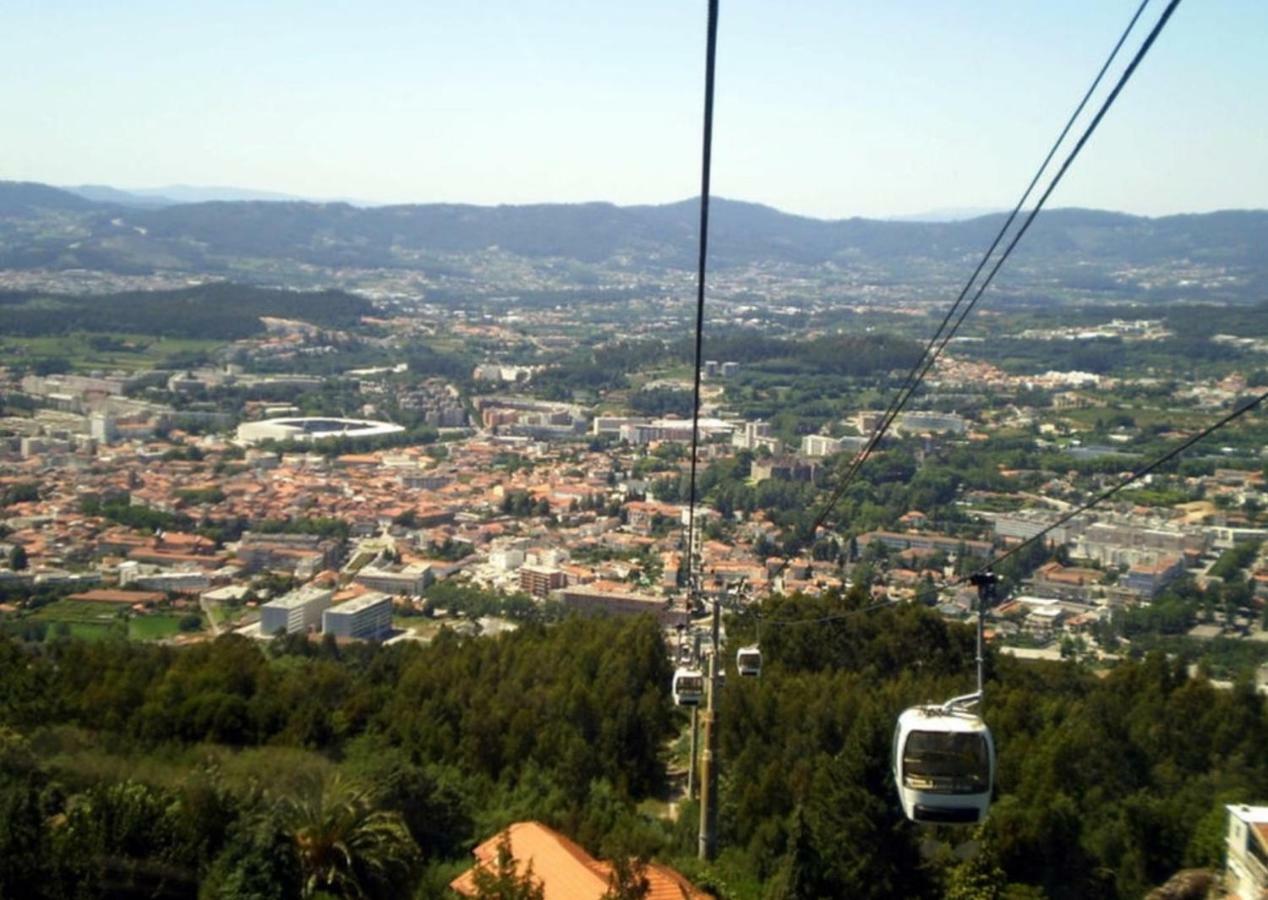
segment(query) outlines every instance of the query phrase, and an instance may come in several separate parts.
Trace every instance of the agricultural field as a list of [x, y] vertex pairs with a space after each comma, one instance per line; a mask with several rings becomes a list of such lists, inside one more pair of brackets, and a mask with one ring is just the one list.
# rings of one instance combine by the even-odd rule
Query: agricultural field
[[91, 334], [79, 332], [70, 334], [29, 337], [7, 336], [0, 338], [0, 355], [11, 363], [22, 363], [37, 369], [66, 365], [73, 371], [88, 371], [100, 369], [139, 371], [157, 368], [191, 365], [210, 355], [224, 341], [149, 336], [130, 334]]
[[126, 623], [121, 617], [121, 611], [114, 605], [70, 600], [60, 600], [38, 609], [30, 619], [49, 623], [51, 627], [62, 624], [69, 628], [70, 636], [92, 640], [103, 639], [113, 634], [122, 635], [126, 633]]
[[1207, 424], [1212, 417], [1211, 412], [1202, 410], [1119, 405], [1107, 407], [1094, 407], [1061, 411], [1059, 417], [1072, 427], [1081, 430], [1095, 430], [1121, 423], [1129, 428], [1150, 429], [1161, 427], [1179, 431], [1195, 430]]
[[182, 632], [181, 625], [183, 616], [158, 614], [133, 617], [128, 623], [128, 631], [129, 637], [135, 640], [157, 640], [174, 636]]
[[[111, 604], [72, 600], [60, 600], [36, 610], [29, 618], [34, 621], [45, 622], [55, 629], [54, 633], [92, 640], [97, 640], [115, 636], [144, 641], [168, 638], [181, 633], [181, 622], [186, 616], [162, 613], [137, 615]], [[200, 622], [200, 631], [205, 623]]]

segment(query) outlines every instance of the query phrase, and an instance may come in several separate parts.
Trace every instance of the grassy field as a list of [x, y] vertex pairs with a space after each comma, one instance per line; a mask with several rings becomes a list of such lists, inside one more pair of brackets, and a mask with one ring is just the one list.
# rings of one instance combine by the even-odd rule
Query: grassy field
[[39, 609], [30, 617], [35, 620], [45, 622], [51, 626], [62, 625], [69, 629], [70, 636], [87, 640], [99, 640], [114, 635], [126, 635], [126, 624], [118, 615], [118, 610], [114, 605], [68, 600], [61, 600]]
[[123, 635], [123, 623], [98, 624], [79, 622], [68, 624], [70, 637], [87, 640], [102, 640], [110, 637]]
[[1168, 409], [1152, 407], [1136, 407], [1124, 405], [1119, 406], [1059, 411], [1056, 415], [1073, 425], [1086, 429], [1092, 429], [1098, 420], [1107, 421], [1117, 415], [1126, 415], [1132, 418], [1137, 428], [1148, 428], [1159, 425], [1167, 426], [1182, 431], [1194, 430], [1208, 423], [1213, 417], [1211, 413], [1192, 409]]
[[118, 621], [119, 605], [73, 600], [60, 600], [40, 608], [33, 614], [33, 618], [49, 621], [61, 621], [73, 624], [84, 624], [95, 625], [108, 624]]
[[129, 622], [129, 637], [135, 640], [154, 640], [169, 637], [180, 633], [181, 616], [158, 614], [134, 617]]
[[74, 370], [119, 369], [134, 371], [156, 368], [174, 356], [209, 353], [223, 345], [223, 341], [173, 338], [123, 334], [106, 335], [77, 333], [66, 335], [31, 337], [4, 336], [0, 324], [0, 354], [12, 363], [32, 364], [49, 359], [66, 359]]
[[117, 605], [71, 600], [61, 600], [41, 608], [32, 614], [31, 618], [51, 624], [61, 623], [69, 627], [71, 636], [92, 640], [99, 639], [115, 634], [137, 640], [155, 640], [170, 637], [180, 632], [179, 624], [182, 616], [162, 613], [124, 618]]

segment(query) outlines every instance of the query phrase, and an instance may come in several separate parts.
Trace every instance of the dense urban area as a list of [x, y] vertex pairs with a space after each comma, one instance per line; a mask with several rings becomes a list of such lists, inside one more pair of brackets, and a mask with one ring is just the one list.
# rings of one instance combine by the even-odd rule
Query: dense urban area
[[[697, 509], [702, 591], [688, 591], [686, 570], [693, 373], [691, 274], [643, 234], [639, 248], [571, 246], [607, 232], [593, 209], [560, 207], [557, 237], [532, 227], [424, 252], [400, 237], [376, 254], [332, 238], [320, 259], [320, 223], [303, 252], [240, 238], [223, 209], [113, 207], [41, 186], [0, 184], [0, 629], [0, 896], [533, 896], [504, 857], [518, 846], [589, 875], [611, 897], [1138, 897], [1176, 875], [1225, 880], [1238, 822], [1252, 822], [1239, 852], [1268, 874], [1268, 826], [1248, 811], [1268, 799], [1268, 426], [1255, 411], [1100, 506], [1067, 520], [1000, 566], [999, 602], [989, 611], [986, 715], [1000, 749], [995, 809], [980, 829], [919, 828], [901, 819], [888, 766], [893, 716], [907, 704], [944, 699], [971, 686], [976, 591], [963, 577], [1040, 532], [1141, 465], [1268, 387], [1268, 314], [1263, 266], [1219, 251], [1222, 213], [1183, 224], [1194, 241], [1180, 254], [1153, 229], [1132, 249], [1090, 256], [1037, 234], [1037, 250], [954, 340], [839, 503], [823, 506], [942, 316], [981, 223], [942, 227], [943, 255], [904, 256], [906, 238], [832, 237], [849, 249], [823, 255], [806, 221], [736, 204], [731, 212], [800, 234], [805, 253], [729, 250], [723, 204], [704, 346]], [[675, 664], [709, 653], [709, 603], [725, 603], [720, 858], [698, 863], [686, 717], [669, 694]], [[1059, 210], [1053, 229], [1128, 228], [1110, 214]], [[330, 217], [322, 205], [232, 204], [266, 215]], [[762, 678], [736, 676], [735, 648], [761, 642]], [[340, 827], [353, 850], [312, 846], [312, 835]]]

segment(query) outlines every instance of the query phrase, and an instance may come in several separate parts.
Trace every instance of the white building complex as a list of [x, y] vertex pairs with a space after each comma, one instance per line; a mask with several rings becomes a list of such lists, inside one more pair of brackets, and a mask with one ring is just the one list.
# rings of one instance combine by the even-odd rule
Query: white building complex
[[1231, 896], [1245, 900], [1257, 900], [1268, 893], [1268, 807], [1254, 807], [1240, 804], [1226, 806], [1229, 813], [1229, 824], [1227, 839], [1226, 887]]
[[764, 447], [776, 456], [783, 452], [783, 445], [780, 439], [771, 435], [771, 428], [769, 422], [759, 421], [747, 421], [732, 434], [732, 445], [737, 448], [755, 450]]
[[[692, 422], [688, 419], [663, 418], [637, 423], [629, 423], [621, 425], [618, 431], [619, 438], [633, 445], [642, 445], [655, 441], [688, 442], [692, 439]], [[707, 438], [716, 435], [729, 435], [735, 431], [735, 424], [716, 418], [700, 418], [699, 423], [699, 432], [701, 437]]]
[[427, 563], [415, 563], [408, 565], [392, 564], [380, 566], [368, 565], [360, 569], [354, 579], [357, 583], [374, 591], [395, 595], [421, 595], [427, 586], [436, 579], [432, 566]]
[[822, 457], [844, 452], [857, 453], [867, 444], [869, 439], [863, 436], [846, 436], [835, 438], [824, 435], [804, 435], [800, 446], [802, 455], [810, 457]]
[[930, 411], [911, 411], [902, 413], [899, 419], [899, 430], [906, 434], [925, 432], [932, 432], [962, 434], [966, 432], [969, 424], [966, 419], [954, 413], [941, 413]]
[[385, 594], [370, 592], [325, 609], [322, 615], [322, 631], [337, 638], [376, 640], [385, 637], [391, 629], [392, 599]]
[[302, 633], [321, 624], [323, 611], [330, 607], [334, 591], [309, 585], [290, 592], [261, 606], [260, 631], [264, 636], [272, 636], [280, 630], [288, 634]]
[[267, 440], [309, 442], [336, 437], [361, 438], [379, 437], [401, 433], [405, 430], [402, 426], [387, 422], [367, 420], [320, 417], [273, 418], [238, 425], [236, 436], [239, 443], [250, 446]]

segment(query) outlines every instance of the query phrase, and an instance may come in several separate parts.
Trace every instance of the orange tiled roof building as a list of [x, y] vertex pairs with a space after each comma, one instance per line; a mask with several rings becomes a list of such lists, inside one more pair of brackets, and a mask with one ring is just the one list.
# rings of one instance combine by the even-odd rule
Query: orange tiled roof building
[[[536, 821], [517, 822], [475, 848], [476, 865], [452, 881], [449, 886], [460, 895], [476, 897], [475, 874], [477, 869], [496, 866], [499, 844], [506, 834], [517, 871], [521, 876], [531, 866], [533, 875], [543, 889], [544, 900], [598, 900], [608, 891], [612, 868], [611, 863], [597, 860], [567, 837]], [[646, 900], [713, 900], [712, 896], [698, 889], [677, 872], [660, 864], [648, 863], [644, 874], [650, 884]]]

